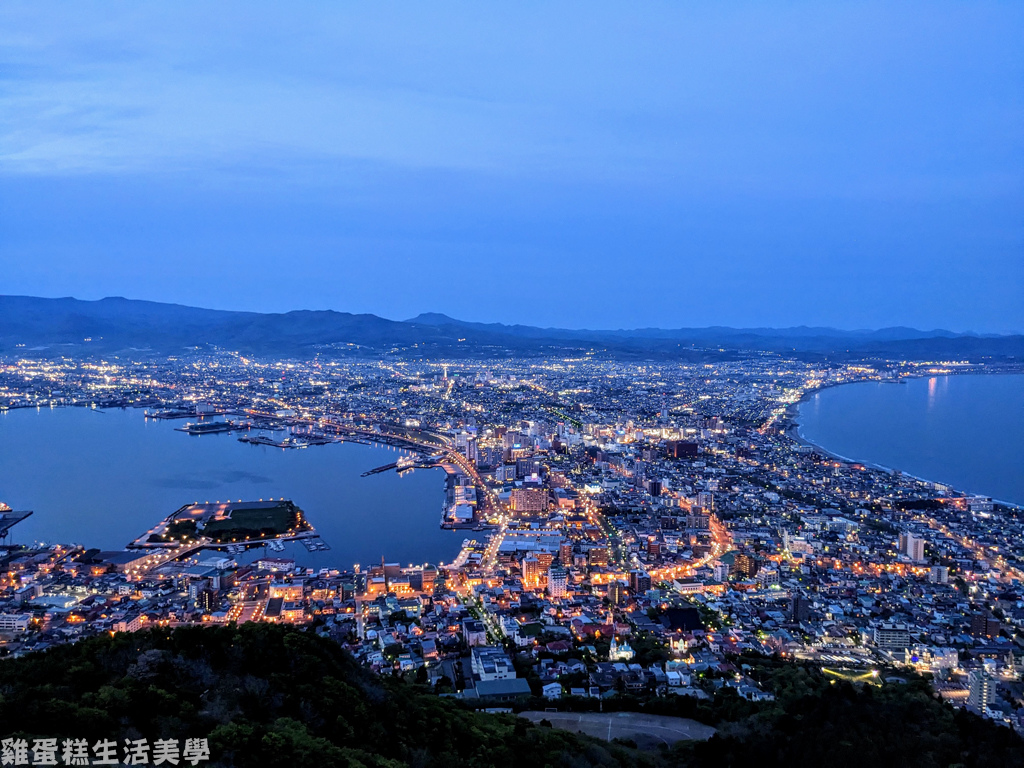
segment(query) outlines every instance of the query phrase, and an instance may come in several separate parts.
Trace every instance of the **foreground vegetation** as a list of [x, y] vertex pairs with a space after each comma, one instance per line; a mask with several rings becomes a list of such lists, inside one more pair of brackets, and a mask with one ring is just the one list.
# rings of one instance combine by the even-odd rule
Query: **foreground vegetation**
[[311, 633], [267, 624], [247, 624], [237, 628], [184, 628], [98, 637], [0, 664], [0, 736], [106, 738], [209, 738], [213, 763], [229, 766], [422, 766], [626, 766], [638, 763], [631, 750], [548, 728], [534, 727], [519, 718], [472, 712], [399, 679], [380, 679], [360, 668], [337, 644]]
[[[680, 745], [675, 752], [675, 764], [688, 766], [755, 765], [764, 768], [799, 765], [827, 765], [831, 768], [861, 768], [868, 766], [918, 767], [922, 768], [1024, 766], [1024, 742], [1013, 731], [962, 710], [956, 710], [935, 697], [928, 682], [920, 677], [882, 685], [858, 684], [827, 677], [816, 669], [784, 664], [766, 674], [769, 686], [776, 692], [777, 700], [766, 705], [755, 705], [730, 692], [717, 695], [711, 705], [697, 706], [691, 715], [700, 718], [705, 707], [710, 718], [718, 718], [719, 732], [706, 744]], [[690, 709], [689, 703], [676, 709]]]
[[361, 669], [338, 645], [311, 632], [263, 624], [234, 628], [185, 628], [101, 637], [0, 663], [0, 736], [79, 738], [209, 738], [213, 763], [228, 766], [494, 766], [652, 766], [794, 765], [993, 766], [1024, 766], [1024, 744], [1010, 731], [965, 713], [957, 713], [933, 698], [926, 682], [919, 680], [879, 688], [831, 682], [813, 670], [784, 665], [766, 667], [764, 683], [777, 691], [776, 702], [756, 706], [725, 691], [708, 703], [672, 697], [645, 702], [622, 699], [618, 705], [664, 714], [689, 716], [716, 724], [720, 733], [704, 744], [681, 744], [668, 751], [647, 753], [528, 723], [514, 716], [477, 713], [401, 679], [378, 678]]

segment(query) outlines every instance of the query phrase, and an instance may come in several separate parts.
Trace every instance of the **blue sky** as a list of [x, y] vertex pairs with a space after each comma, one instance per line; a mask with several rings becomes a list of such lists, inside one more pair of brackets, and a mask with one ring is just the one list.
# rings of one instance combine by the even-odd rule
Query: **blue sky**
[[97, 298], [114, 295], [234, 309], [332, 308], [400, 319], [431, 310], [467, 319], [576, 327], [826, 325], [848, 328], [905, 325], [991, 331], [1024, 329], [1024, 3], [524, 3], [509, 4], [11, 3], [0, 5], [0, 293]]

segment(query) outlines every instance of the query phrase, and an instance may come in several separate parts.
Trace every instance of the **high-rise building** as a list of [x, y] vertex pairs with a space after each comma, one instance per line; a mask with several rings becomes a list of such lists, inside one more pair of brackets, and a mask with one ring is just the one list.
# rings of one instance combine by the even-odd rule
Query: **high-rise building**
[[713, 510], [714, 498], [712, 493], [707, 491], [702, 491], [697, 494], [697, 505], [703, 509], [708, 511]]
[[968, 707], [977, 712], [981, 712], [995, 701], [996, 695], [996, 682], [985, 670], [980, 669], [971, 671], [969, 677], [969, 684]]
[[976, 614], [971, 617], [971, 635], [977, 638], [986, 637], [995, 637], [999, 635], [1001, 630], [1001, 625], [999, 621], [981, 614]]
[[514, 431], [509, 431], [504, 435], [503, 442], [505, 449], [510, 450], [526, 446], [532, 446], [532, 441], [529, 440], [529, 437], [521, 433]]
[[920, 562], [924, 560], [924, 539], [909, 532], [900, 533], [899, 542], [899, 549], [901, 553], [907, 555], [913, 562]]
[[207, 614], [213, 613], [219, 606], [219, 597], [217, 592], [211, 588], [205, 588], [200, 591], [197, 596], [196, 603], [197, 607]]
[[195, 605], [200, 606], [200, 596], [203, 591], [211, 587], [211, 583], [209, 579], [202, 578], [190, 580], [187, 586], [187, 594], [190, 601]]
[[669, 441], [666, 445], [666, 455], [671, 458], [691, 458], [698, 456], [698, 443], [685, 441]]
[[568, 570], [559, 566], [553, 566], [548, 569], [548, 591], [551, 597], [556, 598], [562, 598], [566, 596], [568, 585]]
[[790, 606], [790, 619], [795, 622], [802, 622], [808, 619], [810, 612], [810, 603], [806, 598], [798, 594], [792, 598]]
[[496, 467], [502, 464], [503, 458], [503, 452], [501, 448], [492, 446], [485, 448], [478, 448], [478, 464], [487, 467]]
[[437, 575], [437, 570], [435, 566], [427, 564], [422, 567], [420, 577], [420, 588], [422, 592], [430, 594], [434, 591]]
[[538, 561], [541, 573], [546, 573], [553, 563], [555, 557], [551, 552], [543, 551], [539, 551], [534, 554]]
[[687, 516], [687, 528], [695, 530], [708, 530], [710, 527], [710, 515], [695, 513]]
[[733, 570], [743, 578], [753, 578], [757, 573], [760, 567], [760, 562], [753, 556], [745, 553], [737, 554], [734, 560]]
[[884, 651], [902, 651], [910, 646], [910, 634], [909, 627], [902, 623], [883, 623], [874, 628], [874, 641], [878, 648]]
[[573, 542], [566, 540], [561, 542], [559, 550], [559, 559], [563, 566], [567, 567], [573, 565]]
[[614, 605], [622, 604], [626, 600], [627, 594], [626, 585], [619, 581], [614, 581], [609, 585], [608, 592], [608, 597], [610, 602]]
[[517, 488], [511, 491], [511, 506], [514, 511], [521, 512], [544, 512], [548, 506], [548, 493], [547, 489], [541, 488]]
[[529, 555], [521, 561], [521, 567], [524, 584], [530, 587], [536, 587], [540, 581], [541, 568], [538, 558], [532, 555]]
[[608, 547], [598, 546], [590, 549], [588, 555], [588, 562], [590, 566], [608, 566]]
[[524, 478], [538, 473], [540, 469], [540, 465], [539, 460], [535, 457], [524, 457], [516, 459], [516, 473], [518, 478]]
[[632, 570], [629, 574], [629, 584], [631, 591], [635, 594], [642, 594], [651, 589], [651, 578], [649, 574], [641, 570]]

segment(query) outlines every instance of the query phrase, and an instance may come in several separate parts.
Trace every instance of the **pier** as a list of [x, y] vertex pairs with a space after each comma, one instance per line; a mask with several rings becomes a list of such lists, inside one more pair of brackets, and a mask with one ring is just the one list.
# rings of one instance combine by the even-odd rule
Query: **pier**
[[415, 469], [433, 468], [440, 466], [441, 457], [435, 456], [419, 461], [414, 460], [410, 457], [403, 457], [395, 462], [377, 467], [362, 473], [360, 477], [366, 477], [394, 470], [397, 470], [399, 474]]
[[5, 504], [0, 503], [0, 545], [5, 545], [10, 531], [15, 525], [26, 519], [33, 514], [32, 511], [14, 511]]
[[183, 560], [205, 549], [225, 550], [233, 556], [253, 547], [268, 546], [276, 552], [288, 541], [299, 541], [311, 552], [328, 550], [330, 546], [319, 540], [319, 535], [305, 519], [303, 512], [291, 502], [281, 499], [255, 502], [209, 502], [186, 505], [169, 516], [127, 546], [128, 550], [142, 550], [150, 552], [138, 560], [127, 573], [130, 580], [142, 579], [156, 568], [175, 560]]
[[204, 422], [188, 423], [180, 427], [175, 428], [176, 431], [184, 432], [191, 435], [198, 435], [224, 433], [235, 431], [247, 431], [251, 429], [253, 425], [249, 422], [242, 422], [225, 421], [221, 422]]

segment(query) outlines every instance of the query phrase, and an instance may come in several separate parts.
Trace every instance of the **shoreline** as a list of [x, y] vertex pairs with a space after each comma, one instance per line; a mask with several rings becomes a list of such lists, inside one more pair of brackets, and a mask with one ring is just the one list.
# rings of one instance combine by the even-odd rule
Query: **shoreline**
[[[850, 464], [856, 464], [892, 474], [897, 473], [919, 482], [946, 487], [951, 491], [966, 498], [983, 494], [964, 491], [952, 484], [919, 476], [896, 467], [891, 467], [874, 462], [847, 457], [833, 451], [811, 440], [801, 433], [802, 425], [799, 420], [801, 405], [810, 401], [812, 397], [825, 390], [851, 385], [868, 383], [883, 384], [888, 383], [897, 384], [909, 379], [921, 379], [942, 376], [966, 376], [971, 375], [986, 376], [1009, 375], [1022, 375], [1022, 372], [991, 372], [987, 373], [972, 371], [971, 372], [905, 376], [897, 380], [886, 380], [866, 379], [855, 381], [826, 384], [805, 392], [798, 401], [786, 408], [786, 417], [789, 424], [785, 432], [786, 436], [800, 445], [812, 448], [832, 459]], [[1016, 509], [1024, 509], [1024, 504], [998, 499], [993, 496], [988, 496], [995, 504]]]

